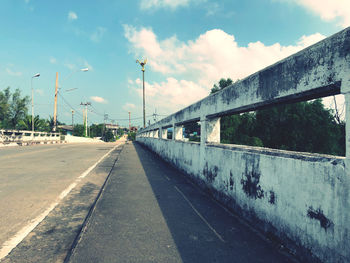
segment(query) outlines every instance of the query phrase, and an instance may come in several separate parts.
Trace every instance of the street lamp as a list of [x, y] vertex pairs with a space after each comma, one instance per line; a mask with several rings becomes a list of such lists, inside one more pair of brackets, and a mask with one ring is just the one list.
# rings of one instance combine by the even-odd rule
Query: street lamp
[[32, 132], [34, 132], [34, 93], [33, 86], [32, 81], [33, 83], [33, 78], [36, 78], [40, 76], [40, 74], [38, 73], [36, 74], [35, 75], [31, 77], [31, 84], [32, 100]]
[[145, 66], [147, 62], [147, 60], [146, 58], [143, 62], [138, 60], [136, 60], [136, 63], [139, 63], [141, 65], [142, 69], [141, 68], [143, 75], [143, 120], [144, 128], [146, 127], [145, 110], [145, 87], [144, 78]]
[[[56, 79], [55, 90], [55, 94], [54, 111], [54, 124], [53, 131], [56, 131], [57, 121], [57, 102], [58, 86], [58, 72], [56, 72]], [[62, 82], [63, 82], [73, 75], [75, 73], [79, 71], [86, 72], [90, 69], [86, 68], [82, 68], [82, 69], [74, 71], [65, 78]]]

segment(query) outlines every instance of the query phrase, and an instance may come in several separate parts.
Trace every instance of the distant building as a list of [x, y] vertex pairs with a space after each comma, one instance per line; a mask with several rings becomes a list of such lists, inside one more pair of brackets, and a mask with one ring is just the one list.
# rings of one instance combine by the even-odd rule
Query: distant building
[[120, 129], [120, 126], [117, 124], [105, 124], [106, 131], [107, 130], [111, 130], [114, 135], [118, 135], [117, 134], [118, 129]]
[[69, 135], [73, 135], [73, 126], [71, 125], [59, 125], [56, 127], [64, 132], [62, 133]]

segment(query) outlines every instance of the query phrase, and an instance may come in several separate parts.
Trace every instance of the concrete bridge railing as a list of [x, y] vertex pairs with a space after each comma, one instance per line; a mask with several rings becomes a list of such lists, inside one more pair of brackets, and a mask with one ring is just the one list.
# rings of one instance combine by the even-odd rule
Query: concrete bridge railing
[[16, 144], [21, 145], [35, 144], [39, 144], [56, 143], [61, 142], [60, 134], [59, 133], [37, 132], [18, 130], [0, 130], [0, 145]]
[[[293, 252], [306, 261], [341, 262], [350, 262], [350, 161], [350, 27], [320, 42], [297, 53], [189, 106], [138, 132], [137, 141], [145, 145], [169, 162], [185, 172], [193, 180], [234, 211], [245, 217], [252, 224], [269, 235], [278, 239]], [[220, 117], [235, 113], [240, 113], [278, 104], [307, 100], [344, 93], [346, 101], [346, 157], [340, 157], [245, 146], [220, 144]], [[200, 121], [201, 132], [200, 143], [183, 141], [183, 124]], [[167, 129], [173, 128], [172, 139], [167, 139]]]

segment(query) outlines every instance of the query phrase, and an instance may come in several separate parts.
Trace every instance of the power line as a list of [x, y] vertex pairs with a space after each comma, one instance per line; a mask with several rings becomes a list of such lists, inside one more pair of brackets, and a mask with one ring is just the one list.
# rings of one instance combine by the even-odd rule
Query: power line
[[59, 92], [58, 94], [62, 99], [71, 109], [69, 109], [69, 110], [73, 109], [77, 114], [84, 118], [84, 116], [78, 111], [73, 107], [71, 105]]

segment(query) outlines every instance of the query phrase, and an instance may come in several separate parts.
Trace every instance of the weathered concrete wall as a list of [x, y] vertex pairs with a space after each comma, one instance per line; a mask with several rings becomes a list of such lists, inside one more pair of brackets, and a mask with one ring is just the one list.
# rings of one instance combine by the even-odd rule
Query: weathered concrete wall
[[267, 149], [241, 146], [210, 144], [206, 145], [202, 153], [200, 143], [188, 143], [180, 141], [150, 138], [139, 138], [138, 140], [172, 164], [185, 172], [200, 185], [211, 192], [216, 198], [247, 219], [258, 228], [270, 235], [275, 236], [300, 257], [307, 261], [316, 260], [309, 257], [315, 256], [325, 262], [350, 262], [350, 177], [345, 172], [344, 158]]
[[[270, 235], [278, 237], [288, 247], [308, 262], [319, 259], [325, 262], [350, 262], [350, 176], [349, 172], [350, 160], [350, 27], [302, 51], [250, 76], [245, 79], [186, 108], [140, 131], [137, 135], [137, 140], [186, 173], [201, 186], [209, 190], [218, 199], [234, 211], [238, 212], [256, 226]], [[242, 146], [220, 145], [220, 116], [252, 110], [275, 104], [321, 97], [339, 93], [345, 94], [347, 106], [346, 119], [346, 158]], [[182, 142], [182, 124], [191, 121], [201, 121], [201, 143]], [[173, 140], [163, 139], [166, 127], [173, 127]]]

